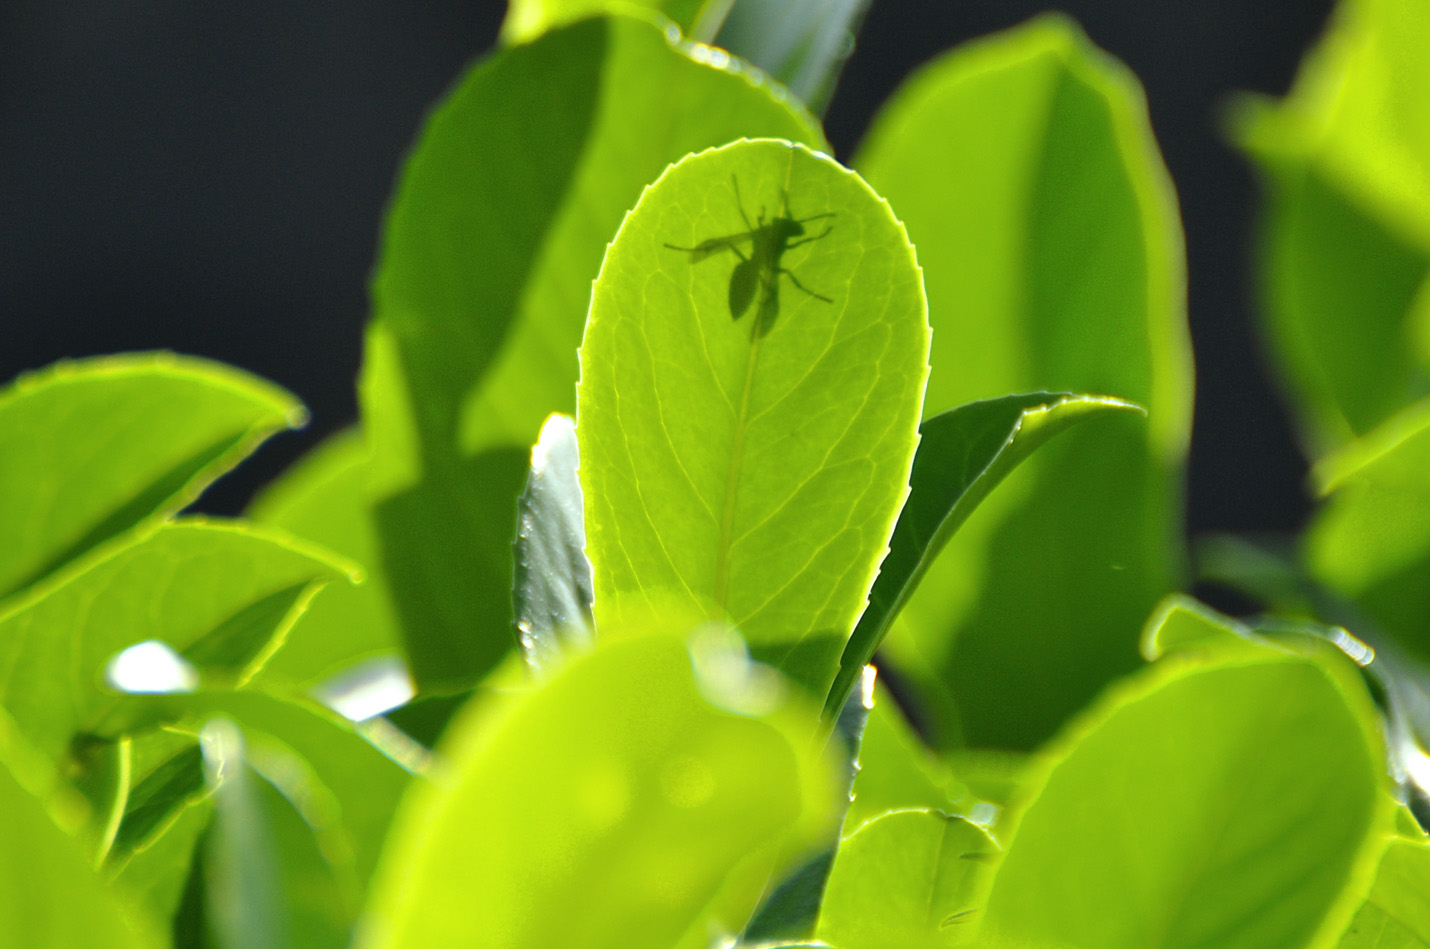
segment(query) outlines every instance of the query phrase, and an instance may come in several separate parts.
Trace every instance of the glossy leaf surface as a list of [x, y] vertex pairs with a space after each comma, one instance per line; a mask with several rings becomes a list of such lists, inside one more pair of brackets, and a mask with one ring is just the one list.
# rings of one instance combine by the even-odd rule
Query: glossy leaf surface
[[157, 353], [66, 362], [21, 377], [0, 393], [0, 599], [31, 584], [108, 539], [147, 520], [168, 516], [194, 501], [208, 484], [238, 463], [274, 432], [303, 424], [307, 413], [290, 393], [231, 368], [202, 360]]
[[1356, 679], [1332, 674], [1321, 662], [1264, 649], [1219, 663], [1168, 660], [1111, 696], [1057, 746], [1016, 823], [988, 897], [984, 934], [991, 946], [1210, 947], [1296, 947], [1341, 931], [1382, 852], [1394, 809], [1383, 779], [1382, 750], [1372, 706]]
[[[617, 637], [604, 633], [594, 651], [566, 663], [534, 690], [473, 711], [452, 727], [443, 746], [451, 770], [442, 787], [417, 789], [405, 802], [384, 865], [364, 947], [479, 944], [495, 947], [671, 947], [699, 919], [736, 866], [764, 860], [763, 882], [777, 853], [793, 855], [815, 843], [829, 826], [834, 796], [830, 766], [811, 753], [814, 710], [793, 719], [782, 713], [736, 715], [713, 704], [737, 698], [718, 682], [698, 679], [683, 640], [665, 633]], [[742, 902], [745, 915], [753, 910], [759, 884]], [[726, 918], [725, 926], [739, 929], [745, 920]], [[696, 944], [710, 937], [702, 922]]]
[[[918, 270], [903, 232], [885, 205], [856, 176], [824, 157], [781, 141], [736, 143], [683, 160], [647, 191], [614, 240], [597, 283], [581, 358], [578, 427], [589, 552], [595, 576], [597, 624], [620, 623], [621, 597], [674, 596], [691, 608], [735, 623], [756, 653], [823, 696], [860, 610], [905, 494], [927, 366], [928, 331]], [[758, 265], [759, 291], [749, 310], [732, 312], [727, 291], [751, 263]], [[776, 241], [776, 228], [793, 226], [786, 245]]]
[[889, 640], [890, 654], [938, 700], [932, 728], [938, 744], [1028, 748], [1045, 739], [1106, 682], [1137, 667], [1136, 632], [1152, 606], [1180, 577], [1180, 473], [1191, 416], [1191, 363], [1184, 317], [1182, 245], [1175, 196], [1154, 144], [1138, 82], [1062, 18], [1044, 18], [946, 54], [909, 81], [885, 107], [864, 143], [855, 164], [903, 217], [924, 269], [934, 333], [926, 417], [970, 401], [1041, 389], [1102, 394], [1138, 402], [1148, 418], [1111, 418], [1044, 447], [974, 514], [936, 562], [903, 613], [903, 629]]

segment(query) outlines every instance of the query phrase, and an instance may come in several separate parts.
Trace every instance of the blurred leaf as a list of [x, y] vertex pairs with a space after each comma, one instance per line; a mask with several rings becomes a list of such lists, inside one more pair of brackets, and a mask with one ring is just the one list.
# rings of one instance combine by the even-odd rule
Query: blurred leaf
[[87, 945], [132, 949], [162, 945], [120, 893], [106, 885], [94, 872], [78, 841], [57, 826], [36, 793], [55, 783], [52, 775], [39, 774], [36, 766], [13, 752], [14, 727], [0, 710], [0, 814], [4, 814], [4, 832], [0, 834], [0, 944], [31, 949], [71, 949]]
[[1371, 892], [1337, 945], [1339, 949], [1419, 949], [1430, 946], [1430, 868], [1430, 847], [1422, 840], [1413, 841], [1397, 837], [1385, 851]]
[[859, 751], [858, 772], [853, 785], [853, 798], [844, 821], [844, 833], [848, 835], [870, 820], [888, 811], [927, 808], [951, 813], [960, 811], [958, 805], [973, 804], [972, 795], [956, 781], [950, 768], [931, 753], [909, 726], [886, 689], [882, 686], [877, 689]]
[[401, 638], [386, 579], [379, 566], [377, 543], [368, 493], [368, 452], [361, 433], [350, 429], [328, 439], [301, 459], [253, 500], [246, 513], [255, 521], [277, 527], [336, 552], [362, 566], [364, 575], [362, 583], [337, 585], [315, 600], [287, 639], [284, 646], [261, 670], [261, 680], [308, 688], [369, 658], [401, 651]]
[[511, 540], [528, 451], [548, 413], [573, 411], [579, 341], [602, 254], [625, 214], [662, 169], [685, 154], [745, 136], [770, 135], [821, 143], [811, 120], [741, 73], [737, 63], [720, 70], [671, 42], [660, 28], [637, 19], [614, 16], [555, 29], [530, 43], [509, 48], [477, 65], [433, 114], [405, 168], [390, 210], [374, 281], [374, 322], [370, 325], [362, 391], [364, 423], [372, 440], [381, 557], [403, 624], [414, 673], [422, 690], [460, 691], [469, 688], [511, 647]]
[[934, 334], [925, 416], [971, 401], [1036, 389], [1109, 394], [1146, 406], [1147, 419], [1113, 418], [1042, 448], [967, 520], [909, 602], [885, 649], [919, 684], [933, 706], [929, 732], [936, 744], [1029, 748], [1041, 742], [1110, 680], [1137, 667], [1136, 634], [1152, 605], [1181, 582], [1180, 487], [1192, 407], [1191, 361], [1184, 316], [1182, 243], [1174, 193], [1153, 141], [1140, 88], [1127, 70], [1098, 50], [1067, 20], [1047, 16], [1007, 33], [970, 44], [933, 62], [898, 91], [874, 124], [856, 164], [903, 218], [924, 270]]
[[823, 113], [835, 88], [839, 72], [854, 48], [855, 37], [871, 0], [741, 0], [732, 4], [715, 41], [717, 45], [739, 55], [783, 83], [816, 113]]
[[142, 641], [158, 641], [191, 658], [210, 678], [244, 680], [278, 645], [308, 600], [327, 582], [342, 579], [349, 568], [312, 549], [254, 527], [193, 519], [154, 528], [123, 545], [99, 551], [13, 601], [0, 616], [0, 700], [32, 743], [58, 760], [77, 733], [97, 730], [119, 696], [105, 681], [106, 665], [119, 652]]
[[973, 927], [976, 880], [985, 872], [998, 848], [986, 831], [964, 819], [926, 808], [890, 812], [863, 824], [842, 840], [828, 883], [816, 931], [817, 937], [843, 949], [885, 949], [892, 946], [914, 948], [948, 946], [956, 932]]
[[1384, 848], [1395, 810], [1384, 773], [1384, 753], [1374, 710], [1358, 681], [1317, 660], [1264, 649], [1232, 653], [1218, 662], [1169, 659], [1110, 695], [1052, 750], [1022, 809], [990, 888], [981, 945], [1141, 947], [1152, 945], [1262, 948], [1319, 945], [1345, 927]]
[[527, 663], [538, 671], [551, 667], [561, 656], [565, 642], [585, 646], [593, 633], [591, 568], [585, 553], [586, 544], [581, 489], [578, 476], [579, 450], [572, 418], [554, 413], [542, 427], [540, 438], [533, 449], [526, 487], [518, 501], [518, 529], [514, 543], [515, 567], [514, 603], [519, 640]]
[[1305, 445], [1316, 458], [1375, 427], [1416, 398], [1429, 394], [1430, 281], [1430, 80], [1423, 49], [1430, 43], [1430, 20], [1419, 0], [1357, 0], [1340, 4], [1327, 35], [1303, 63], [1291, 94], [1280, 103], [1246, 97], [1232, 115], [1235, 138], [1260, 165], [1267, 193], [1262, 253], [1264, 312], [1272, 348], [1298, 411]]
[[1154, 661], [1168, 654], [1194, 650], [1217, 649], [1249, 640], [1253, 634], [1245, 626], [1212, 610], [1193, 598], [1182, 594], [1173, 594], [1160, 603], [1149, 619], [1143, 632], [1141, 652], [1146, 661]]
[[1077, 422], [1110, 411], [1141, 411], [1139, 407], [1117, 399], [1056, 393], [1032, 393], [973, 402], [927, 419], [920, 427], [920, 440], [910, 479], [910, 491], [865, 609], [840, 661], [840, 669], [826, 701], [826, 716], [842, 706], [865, 664], [870, 662], [896, 616], [936, 557], [975, 508], [1006, 475], [1046, 441]]
[[[597, 625], [621, 625], [621, 596], [640, 602], [660, 592], [712, 617], [729, 617], [760, 657], [823, 697], [883, 555], [907, 485], [927, 364], [928, 332], [918, 270], [905, 236], [885, 205], [856, 176], [824, 157], [788, 142], [740, 142], [680, 161], [646, 192], [613, 241], [596, 287], [581, 356], [578, 427], [588, 546], [595, 577]], [[752, 225], [761, 248], [742, 261]], [[750, 295], [738, 306], [742, 280]]]
[[633, 13], [639, 11], [658, 13], [673, 20], [688, 35], [706, 8], [726, 6], [730, 0], [509, 0], [507, 14], [500, 31], [503, 43], [514, 44], [532, 40], [544, 32], [587, 17], [608, 13]]
[[1353, 602], [1381, 629], [1422, 660], [1430, 659], [1430, 399], [1398, 415], [1366, 437], [1350, 443], [1318, 464], [1313, 472], [1322, 496], [1328, 495], [1304, 535], [1304, 554], [1309, 572], [1319, 583]]
[[23, 375], [0, 393], [0, 599], [30, 585], [107, 540], [139, 524], [171, 515], [195, 500], [207, 485], [233, 467], [275, 432], [305, 424], [306, 412], [290, 393], [231, 368], [203, 360], [154, 353], [62, 362], [42, 371]]
[[[763, 867], [763, 882], [776, 855], [795, 856], [821, 839], [830, 822], [834, 796], [830, 766], [813, 753], [814, 710], [751, 712], [752, 697], [769, 707], [769, 692], [740, 696], [721, 686], [718, 671], [694, 661], [681, 640], [666, 633], [619, 636], [605, 629], [593, 652], [574, 657], [529, 693], [513, 694], [466, 711], [444, 740], [450, 780], [414, 789], [405, 802], [381, 871], [362, 946], [455, 945], [669, 948], [699, 919], [736, 867]], [[748, 915], [758, 894], [758, 883], [740, 908]], [[732, 701], [744, 714], [724, 710]], [[723, 921], [739, 928], [744, 918]]]

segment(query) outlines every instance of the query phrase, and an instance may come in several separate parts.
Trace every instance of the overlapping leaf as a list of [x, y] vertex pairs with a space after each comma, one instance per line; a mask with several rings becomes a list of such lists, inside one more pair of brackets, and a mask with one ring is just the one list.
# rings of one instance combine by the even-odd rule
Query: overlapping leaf
[[161, 353], [120, 356], [63, 363], [22, 377], [0, 393], [0, 599], [32, 584], [110, 538], [144, 522], [172, 514], [194, 500], [208, 484], [238, 463], [274, 432], [303, 424], [307, 412], [288, 392], [230, 368], [201, 360]]
[[1136, 632], [1149, 609], [1180, 578], [1180, 480], [1191, 415], [1191, 365], [1184, 315], [1181, 235], [1172, 188], [1153, 141], [1139, 87], [1126, 70], [1097, 50], [1068, 21], [1046, 18], [951, 53], [913, 78], [882, 112], [855, 162], [906, 222], [923, 264], [935, 333], [926, 415], [974, 400], [1037, 389], [1107, 394], [1143, 404], [1148, 418], [1111, 418], [1044, 447], [971, 517], [930, 571], [903, 613], [905, 630], [890, 639], [890, 651], [938, 701], [932, 729], [942, 745], [1033, 747], [1111, 678], [1136, 668]]
[[[719, 670], [712, 679], [697, 671], [682, 639], [664, 632], [615, 637], [609, 629], [593, 651], [564, 664], [535, 691], [513, 695], [463, 717], [444, 742], [452, 773], [441, 788], [421, 788], [405, 801], [383, 868], [363, 947], [482, 944], [512, 947], [671, 947], [694, 925], [694, 945], [706, 945], [708, 908], [713, 901], [726, 909], [725, 931], [741, 927], [777, 854], [793, 855], [819, 841], [832, 816], [834, 791], [829, 765], [810, 753], [814, 711], [793, 719], [771, 706], [771, 693], [734, 691]], [[740, 866], [755, 868], [754, 891], [726, 892], [726, 880]], [[744, 714], [724, 709], [732, 701]]]
[[817, 144], [821, 137], [809, 120], [726, 57], [720, 65], [673, 42], [659, 27], [637, 18], [616, 17], [578, 22], [501, 52], [475, 67], [434, 114], [407, 165], [393, 202], [377, 267], [363, 387], [364, 424], [372, 437], [380, 551], [420, 686], [442, 690], [467, 689], [512, 645], [510, 541], [515, 529], [514, 502], [527, 472], [527, 453], [548, 413], [573, 411], [577, 348], [602, 253], [625, 213], [666, 165], [687, 153], [747, 135], [774, 135]]

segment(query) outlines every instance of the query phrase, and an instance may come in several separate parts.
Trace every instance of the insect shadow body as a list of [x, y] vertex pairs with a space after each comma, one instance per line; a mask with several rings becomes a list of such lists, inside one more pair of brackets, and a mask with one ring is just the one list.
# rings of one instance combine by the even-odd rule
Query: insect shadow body
[[[666, 243], [667, 248], [691, 254], [692, 264], [721, 252], [730, 251], [740, 259], [731, 273], [728, 291], [728, 304], [732, 319], [738, 320], [748, 311], [757, 294], [760, 298], [751, 336], [763, 336], [769, 332], [779, 312], [779, 279], [786, 276], [796, 288], [816, 299], [830, 304], [831, 299], [804, 286], [794, 273], [782, 265], [783, 254], [790, 249], [822, 239], [830, 233], [833, 225], [827, 225], [820, 233], [807, 236], [805, 225], [813, 221], [834, 216], [834, 211], [796, 220], [788, 215], [788, 198], [786, 194], [784, 213], [767, 221], [763, 207], [754, 225], [744, 209], [737, 179], [732, 176], [737, 204], [747, 231], [707, 239], [690, 248]], [[749, 245], [748, 253], [740, 249], [747, 241]]]

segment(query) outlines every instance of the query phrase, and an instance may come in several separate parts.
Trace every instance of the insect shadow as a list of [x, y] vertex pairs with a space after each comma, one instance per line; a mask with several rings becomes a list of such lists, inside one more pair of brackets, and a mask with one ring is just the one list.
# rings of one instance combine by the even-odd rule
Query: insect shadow
[[[728, 304], [732, 319], [737, 321], [748, 311], [757, 294], [759, 299], [751, 338], [769, 333], [779, 312], [779, 279], [786, 276], [796, 288], [817, 300], [832, 304], [831, 298], [807, 288], [792, 271], [782, 266], [783, 254], [790, 249], [822, 239], [832, 231], [832, 225], [826, 225], [820, 233], [807, 236], [805, 225], [813, 221], [833, 217], [834, 211], [799, 219], [790, 217], [788, 211], [788, 194], [784, 196], [784, 212], [767, 222], [764, 207], [760, 211], [756, 224], [752, 224], [744, 208], [737, 177], [732, 177], [736, 200], [746, 231], [709, 238], [692, 247], [684, 247], [668, 243], [664, 247], [690, 254], [692, 264], [724, 251], [733, 252], [739, 259], [731, 274], [728, 291]], [[740, 249], [747, 241], [749, 245], [748, 253]]]

